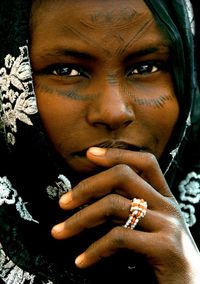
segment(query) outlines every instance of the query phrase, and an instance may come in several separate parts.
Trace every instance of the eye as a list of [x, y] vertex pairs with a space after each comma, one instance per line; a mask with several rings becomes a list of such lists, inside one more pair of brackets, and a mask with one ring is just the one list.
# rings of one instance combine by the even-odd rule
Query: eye
[[77, 76], [81, 76], [82, 74], [81, 70], [78, 68], [63, 66], [64, 67], [59, 66], [55, 67], [52, 68], [51, 72], [53, 75], [60, 76], [67, 76], [72, 77]]
[[164, 65], [166, 64], [159, 62], [144, 62], [140, 63], [134, 64], [133, 68], [130, 69], [128, 73], [128, 76], [135, 75], [142, 75], [154, 73], [159, 71], [165, 69]]

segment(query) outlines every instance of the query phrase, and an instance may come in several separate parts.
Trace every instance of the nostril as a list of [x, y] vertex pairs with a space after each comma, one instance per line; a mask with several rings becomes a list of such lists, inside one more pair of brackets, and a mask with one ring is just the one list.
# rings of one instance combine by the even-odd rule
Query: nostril
[[88, 117], [88, 122], [94, 126], [97, 127], [104, 127], [110, 130], [114, 130], [119, 128], [126, 127], [130, 124], [135, 120], [135, 115], [133, 111], [129, 109], [123, 104], [118, 104], [116, 107], [116, 103], [115, 105], [106, 105], [103, 109], [102, 107], [97, 110], [91, 111]]
[[98, 121], [94, 123], [93, 122], [93, 126], [98, 127], [103, 127], [110, 131], [113, 131], [118, 129], [127, 127], [130, 124], [135, 120], [128, 119], [130, 120], [122, 120], [114, 121], [114, 120], [112, 121], [107, 119], [107, 121], [103, 120], [105, 121]]
[[88, 109], [87, 116], [88, 123], [96, 127], [103, 127], [110, 130], [115, 130], [119, 128], [127, 126], [135, 120], [135, 114], [133, 108], [132, 102], [130, 101], [130, 97], [127, 96], [116, 87], [114, 89], [109, 87], [110, 88], [104, 88], [104, 92], [101, 92], [98, 96], [95, 101], [90, 104]]

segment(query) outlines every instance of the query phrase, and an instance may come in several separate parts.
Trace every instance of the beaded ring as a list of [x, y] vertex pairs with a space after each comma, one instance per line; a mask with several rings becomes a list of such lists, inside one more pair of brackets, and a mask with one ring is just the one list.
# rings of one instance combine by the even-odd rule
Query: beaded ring
[[134, 198], [132, 201], [130, 211], [129, 217], [124, 226], [123, 227], [127, 228], [134, 229], [137, 224], [141, 218], [142, 218], [146, 215], [147, 207], [147, 202], [142, 199], [140, 199]]

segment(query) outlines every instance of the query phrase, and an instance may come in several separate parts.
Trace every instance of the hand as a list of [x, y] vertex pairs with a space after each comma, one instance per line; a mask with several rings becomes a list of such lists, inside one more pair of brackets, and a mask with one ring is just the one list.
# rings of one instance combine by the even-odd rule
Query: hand
[[[76, 260], [76, 265], [81, 268], [86, 268], [111, 255], [121, 249], [128, 249], [134, 253], [139, 253], [146, 257], [153, 268], [159, 283], [193, 284], [199, 283], [200, 276], [198, 267], [200, 262], [200, 257], [199, 253], [183, 219], [177, 203], [167, 184], [156, 159], [152, 154], [118, 149], [100, 149], [90, 148], [87, 153], [88, 159], [99, 166], [105, 167], [105, 171], [86, 179], [81, 182], [70, 192], [64, 195], [60, 200], [61, 209], [70, 210], [81, 206], [90, 203], [90, 205], [82, 209], [65, 221], [52, 229], [52, 235], [57, 239], [66, 239], [75, 236], [87, 228], [92, 228], [100, 224], [106, 223], [108, 219], [113, 221], [116, 225], [105, 235], [95, 242], [84, 252]], [[131, 202], [134, 197], [139, 198], [143, 198], [148, 204], [148, 208], [146, 216], [140, 220], [135, 230], [127, 229], [122, 226], [128, 218]]]

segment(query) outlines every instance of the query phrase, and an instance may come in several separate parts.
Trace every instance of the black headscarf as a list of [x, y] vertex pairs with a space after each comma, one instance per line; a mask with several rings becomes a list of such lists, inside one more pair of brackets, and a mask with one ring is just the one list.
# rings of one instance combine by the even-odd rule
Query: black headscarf
[[[29, 21], [31, 9], [31, 0], [1, 0], [0, 7], [0, 134], [0, 239], [2, 246], [0, 250], [0, 278], [7, 284], [12, 278], [14, 283], [59, 283], [100, 283], [105, 275], [94, 281], [95, 269], [88, 279], [89, 272], [78, 272], [73, 263], [74, 256], [78, 255], [79, 249], [76, 245], [80, 239], [68, 243], [67, 253], [69, 261], [59, 255], [63, 246], [52, 239], [46, 232], [50, 232], [52, 226], [62, 220], [57, 201], [62, 194], [70, 189], [70, 176], [63, 162], [49, 143], [42, 125], [37, 108], [29, 56]], [[198, 209], [196, 204], [200, 198], [200, 190], [198, 191], [200, 181], [199, 170], [199, 158], [192, 154], [198, 138], [198, 130], [200, 113], [198, 88], [194, 58], [194, 46], [193, 39], [194, 35], [191, 30], [191, 23], [185, 0], [145, 0], [146, 4], [150, 7], [160, 27], [169, 38], [171, 43], [173, 79], [176, 92], [180, 107], [180, 116], [174, 133], [160, 161], [161, 166], [169, 184], [173, 190], [187, 219], [188, 224], [196, 228], [196, 219], [195, 214]], [[119, 281], [118, 276], [125, 272], [127, 279], [132, 277], [132, 270], [121, 270], [117, 258], [99, 268], [109, 274], [104, 278], [109, 279], [110, 270], [118, 266], [118, 273], [109, 281]], [[188, 197], [184, 190], [191, 181], [196, 185], [193, 196]], [[49, 212], [55, 212], [55, 214], [49, 218]], [[124, 267], [129, 266], [125, 262]], [[25, 278], [27, 282], [23, 282]]]

